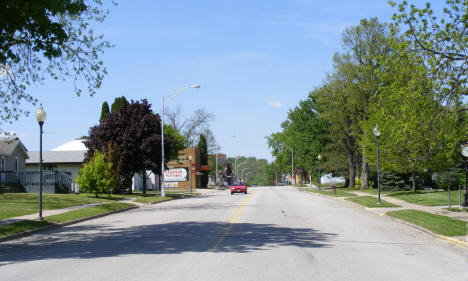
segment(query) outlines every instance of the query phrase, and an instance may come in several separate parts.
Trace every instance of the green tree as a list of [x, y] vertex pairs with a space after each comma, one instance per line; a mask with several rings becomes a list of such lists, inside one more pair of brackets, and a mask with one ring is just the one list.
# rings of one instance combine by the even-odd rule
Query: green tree
[[[199, 141], [198, 144], [198, 148], [200, 155], [200, 164], [203, 165], [208, 165], [208, 150], [207, 143], [206, 139], [204, 135], [200, 135]], [[201, 187], [203, 188], [207, 188], [208, 182], [208, 173], [203, 171], [203, 175], [201, 177]]]
[[468, 1], [464, 0], [445, 0], [445, 6], [442, 12], [437, 16], [432, 9], [430, 3], [426, 3], [425, 7], [419, 9], [414, 5], [408, 5], [408, 1], [403, 1], [397, 5], [393, 0], [389, 3], [394, 7], [398, 6], [398, 11], [393, 16], [393, 33], [398, 34], [401, 30], [406, 40], [400, 44], [400, 49], [416, 53], [423, 60], [428, 72], [435, 83], [433, 85], [436, 96], [440, 103], [450, 106], [460, 102], [460, 97], [468, 95], [467, 87], [468, 38], [467, 34], [468, 20]]
[[371, 114], [368, 120], [362, 123], [363, 127], [363, 145], [366, 149], [366, 153], [376, 160], [375, 151], [375, 138], [372, 133], [372, 129], [377, 122], [382, 133], [379, 141], [381, 150], [380, 156], [382, 168], [395, 173], [411, 173], [412, 189], [416, 191], [417, 175], [422, 174], [425, 168], [439, 168], [450, 167], [455, 164], [453, 157], [463, 137], [467, 135], [468, 127], [464, 124], [459, 123], [461, 116], [456, 107], [444, 107], [435, 96], [437, 95], [434, 91], [434, 82], [428, 74], [423, 60], [412, 53], [407, 51], [397, 51], [382, 61], [383, 69], [380, 77], [384, 83], [381, 89], [381, 94], [376, 96], [370, 109]]
[[47, 77], [64, 80], [70, 77], [74, 82], [75, 92], [78, 96], [82, 91], [79, 81], [86, 81], [88, 93], [92, 96], [101, 85], [104, 77], [107, 73], [100, 58], [105, 49], [111, 47], [110, 43], [104, 39], [102, 35], [95, 33], [92, 27], [95, 23], [101, 23], [105, 18], [108, 12], [101, 8], [102, 2], [98, 0], [86, 0], [80, 1], [66, 0], [31, 1], [27, 0], [5, 0], [0, 2], [0, 108], [0, 120], [10, 122], [29, 112], [22, 110], [22, 102], [36, 104], [37, 99], [26, 91], [31, 85], [42, 81]]
[[[348, 83], [353, 83], [354, 90], [354, 95], [356, 114], [360, 114], [359, 118], [363, 121], [367, 119], [369, 103], [371, 98], [379, 93], [381, 82], [378, 74], [381, 68], [379, 58], [388, 56], [391, 51], [390, 38], [390, 30], [387, 24], [382, 24], [375, 18], [368, 19], [362, 19], [359, 25], [347, 28], [343, 34], [343, 45], [345, 49], [345, 54], [339, 55], [341, 63], [350, 63], [354, 67], [345, 67], [339, 71], [349, 71], [345, 74], [352, 78]], [[369, 169], [367, 157], [365, 149], [361, 147], [358, 154], [361, 156], [361, 189], [365, 189], [369, 188]], [[353, 132], [354, 136], [358, 139], [362, 136], [362, 131], [360, 126], [355, 126]]]
[[105, 119], [107, 119], [107, 118], [110, 113], [109, 106], [107, 102], [105, 101], [104, 103], [103, 101], [101, 113], [100, 120], [101, 121]]
[[85, 192], [94, 193], [97, 198], [98, 193], [105, 193], [112, 188], [113, 181], [112, 172], [112, 165], [105, 160], [105, 154], [98, 151], [95, 151], [91, 160], [87, 163], [81, 168], [77, 177], [76, 181], [79, 185], [81, 191]]
[[123, 105], [128, 105], [129, 103], [125, 97], [123, 96], [115, 98], [115, 99], [111, 106], [111, 112], [114, 113], [118, 112]]
[[300, 101], [298, 106], [288, 112], [288, 116], [281, 126], [283, 130], [281, 133], [276, 133], [267, 137], [267, 143], [272, 150], [272, 154], [276, 157], [275, 161], [284, 170], [291, 171], [291, 149], [294, 149], [294, 163], [295, 167], [308, 172], [313, 171], [317, 174], [317, 155], [321, 153], [325, 144], [328, 142], [328, 123], [323, 119], [319, 118], [317, 111], [317, 107], [315, 98], [311, 94], [307, 99]]

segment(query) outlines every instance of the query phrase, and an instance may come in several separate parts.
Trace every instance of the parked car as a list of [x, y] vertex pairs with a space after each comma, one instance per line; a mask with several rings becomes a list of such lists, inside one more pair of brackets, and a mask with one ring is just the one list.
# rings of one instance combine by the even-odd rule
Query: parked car
[[247, 184], [245, 182], [239, 181], [237, 181], [233, 183], [231, 187], [231, 195], [235, 193], [243, 193], [247, 194]]

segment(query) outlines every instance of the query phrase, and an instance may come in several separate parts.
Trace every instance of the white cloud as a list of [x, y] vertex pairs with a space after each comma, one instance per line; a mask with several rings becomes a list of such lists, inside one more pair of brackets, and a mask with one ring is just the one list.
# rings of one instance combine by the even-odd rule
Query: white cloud
[[269, 106], [276, 108], [281, 108], [282, 106], [281, 102], [277, 101], [277, 102], [270, 100], [268, 103]]

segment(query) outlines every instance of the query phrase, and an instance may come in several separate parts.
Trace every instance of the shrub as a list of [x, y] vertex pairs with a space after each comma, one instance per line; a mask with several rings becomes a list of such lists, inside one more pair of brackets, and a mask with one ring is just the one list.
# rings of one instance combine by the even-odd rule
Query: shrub
[[111, 174], [112, 165], [105, 160], [105, 154], [98, 151], [95, 151], [92, 159], [80, 169], [79, 174], [76, 180], [80, 187], [80, 190], [91, 193], [95, 193], [97, 198], [98, 193], [106, 193], [112, 186], [113, 182]]

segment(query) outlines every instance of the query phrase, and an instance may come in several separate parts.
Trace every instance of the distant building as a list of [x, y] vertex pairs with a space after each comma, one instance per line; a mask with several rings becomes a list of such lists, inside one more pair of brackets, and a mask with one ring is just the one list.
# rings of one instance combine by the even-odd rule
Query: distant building
[[[82, 138], [78, 140], [73, 140], [54, 148], [49, 151], [43, 151], [42, 155], [43, 163], [43, 169], [48, 170], [62, 171], [70, 174], [73, 180], [78, 176], [80, 168], [82, 168], [87, 150]], [[27, 170], [39, 170], [39, 151], [32, 151], [29, 153], [30, 157], [26, 162], [26, 166]]]
[[0, 138], [0, 171], [3, 172], [8, 171], [12, 172], [25, 171], [25, 162], [29, 157], [27, 149], [19, 139], [20, 138], [14, 137], [10, 138], [6, 137], [7, 138]]

